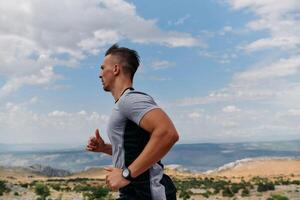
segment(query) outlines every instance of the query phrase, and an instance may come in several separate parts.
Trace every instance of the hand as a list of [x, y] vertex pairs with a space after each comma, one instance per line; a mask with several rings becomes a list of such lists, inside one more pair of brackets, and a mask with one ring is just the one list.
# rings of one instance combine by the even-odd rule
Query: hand
[[96, 129], [95, 134], [95, 136], [90, 137], [90, 138], [86, 147], [87, 152], [88, 151], [97, 152], [104, 152], [106, 148], [106, 144], [105, 143], [101, 136], [100, 137], [99, 131], [100, 130]]
[[108, 187], [114, 191], [118, 191], [117, 190], [124, 187], [130, 183], [130, 181], [124, 178], [123, 179], [122, 173], [122, 169], [111, 167], [106, 167], [108, 168], [104, 168], [107, 172], [106, 179], [106, 183]]

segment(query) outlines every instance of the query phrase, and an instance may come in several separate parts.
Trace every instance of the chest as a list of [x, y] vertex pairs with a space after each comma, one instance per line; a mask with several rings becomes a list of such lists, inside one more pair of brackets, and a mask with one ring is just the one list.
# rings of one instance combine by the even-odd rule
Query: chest
[[108, 124], [107, 129], [108, 136], [112, 144], [118, 143], [122, 142], [127, 119], [120, 111], [118, 107], [119, 106], [115, 106], [112, 111]]

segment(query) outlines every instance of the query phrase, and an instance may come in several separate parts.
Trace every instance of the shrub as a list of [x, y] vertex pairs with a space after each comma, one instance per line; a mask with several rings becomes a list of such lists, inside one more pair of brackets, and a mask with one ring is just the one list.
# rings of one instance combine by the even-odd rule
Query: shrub
[[207, 192], [200, 194], [203, 196], [207, 198], [209, 198], [209, 197], [212, 193], [209, 191], [205, 191]]
[[215, 195], [216, 194], [219, 193], [220, 190], [224, 190], [226, 186], [227, 185], [229, 184], [225, 181], [223, 180], [219, 180], [211, 184], [211, 186], [214, 190]]
[[73, 189], [73, 191], [78, 192], [80, 192], [93, 191], [95, 188], [91, 186], [87, 185], [76, 185]]
[[29, 184], [27, 183], [20, 183], [20, 186], [24, 188], [28, 188]]
[[41, 197], [39, 199], [43, 200], [47, 199], [45, 198], [50, 195], [50, 191], [48, 187], [42, 183], [36, 183], [35, 188], [35, 193], [39, 196]]
[[93, 191], [93, 194], [95, 198], [99, 198], [104, 197], [109, 193], [109, 189], [102, 187], [97, 187], [99, 188], [95, 188]]
[[179, 197], [183, 199], [183, 200], [190, 199], [192, 194], [193, 193], [189, 190], [181, 190], [180, 195], [179, 193]]
[[0, 196], [4, 195], [3, 194], [3, 193], [10, 192], [10, 189], [6, 186], [6, 182], [2, 180], [0, 180]]
[[300, 185], [300, 180], [295, 180], [291, 181], [291, 183], [296, 185]]
[[266, 182], [264, 183], [262, 182], [258, 184], [257, 192], [258, 190], [258, 192], [262, 192], [270, 190], [275, 190], [275, 187], [273, 183], [271, 182]]
[[242, 191], [241, 196], [244, 197], [249, 195], [249, 190], [246, 188], [245, 187]]
[[103, 199], [108, 195], [109, 191], [109, 189], [102, 187], [90, 187], [90, 191], [86, 192], [83, 193], [83, 196], [89, 200], [99, 199]]
[[229, 189], [231, 188], [227, 187], [222, 191], [222, 195], [225, 197], [233, 197], [234, 195], [234, 193]]
[[234, 193], [238, 193], [239, 190], [243, 188], [243, 185], [241, 184], [233, 183], [231, 186], [231, 191]]
[[289, 200], [288, 197], [281, 195], [273, 195], [266, 200]]
[[56, 183], [58, 184], [50, 184], [50, 185], [54, 190], [59, 191], [61, 190], [61, 188], [60, 184]]

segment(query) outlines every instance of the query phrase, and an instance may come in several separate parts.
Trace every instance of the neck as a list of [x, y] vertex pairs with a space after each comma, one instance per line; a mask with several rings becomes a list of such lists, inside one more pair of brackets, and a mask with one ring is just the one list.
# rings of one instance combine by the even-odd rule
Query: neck
[[117, 101], [120, 97], [126, 88], [128, 88], [132, 87], [132, 82], [129, 80], [121, 80], [118, 82], [116, 82], [114, 89], [111, 90], [112, 96], [113, 96], [115, 101]]

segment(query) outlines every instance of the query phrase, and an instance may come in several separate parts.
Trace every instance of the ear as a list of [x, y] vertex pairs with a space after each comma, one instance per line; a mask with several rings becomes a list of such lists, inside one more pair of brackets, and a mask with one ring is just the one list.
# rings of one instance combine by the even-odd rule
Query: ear
[[114, 75], [118, 75], [120, 72], [120, 65], [119, 64], [115, 64], [113, 68], [113, 71]]

